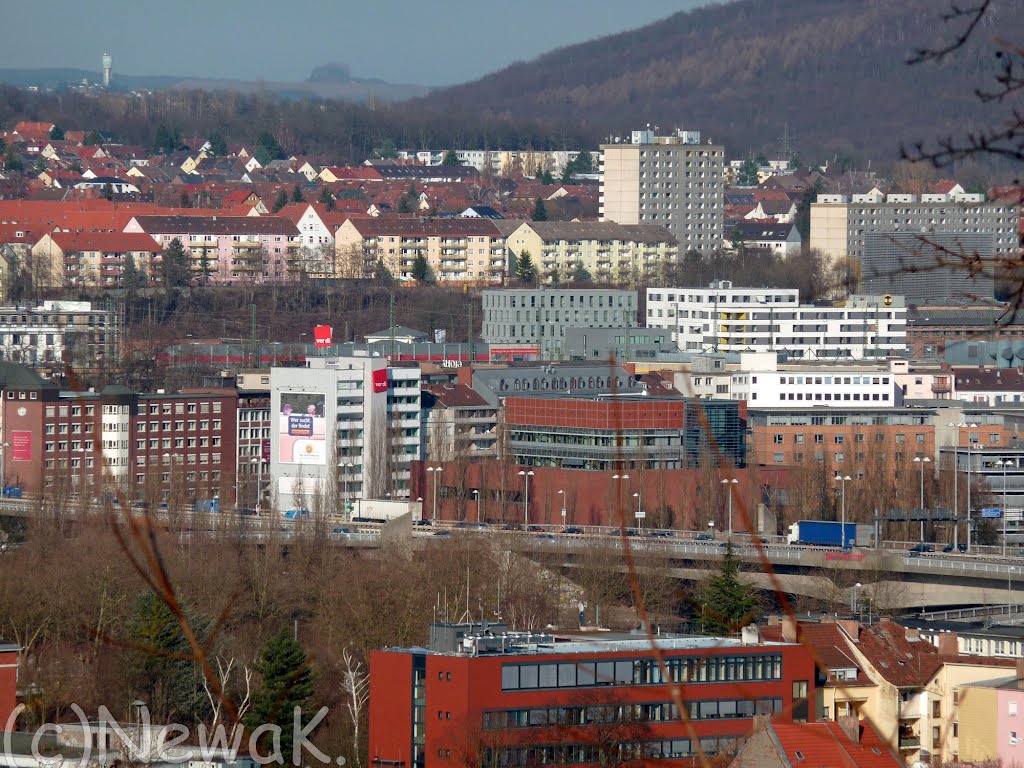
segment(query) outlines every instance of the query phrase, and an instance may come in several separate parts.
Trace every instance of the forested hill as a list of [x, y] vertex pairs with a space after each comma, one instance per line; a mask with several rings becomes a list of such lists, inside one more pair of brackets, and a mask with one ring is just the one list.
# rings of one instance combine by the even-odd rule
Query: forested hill
[[595, 135], [620, 134], [649, 122], [666, 130], [676, 126], [699, 130], [736, 153], [777, 150], [786, 122], [798, 148], [810, 159], [828, 159], [835, 154], [857, 158], [894, 156], [901, 142], [969, 129], [971, 121], [993, 119], [975, 98], [976, 87], [991, 86], [997, 63], [991, 45], [996, 34], [1018, 44], [1024, 39], [1024, 4], [1017, 0], [999, 0], [968, 46], [940, 63], [910, 66], [905, 63], [915, 49], [953, 40], [963, 27], [941, 21], [949, 0], [740, 0], [681, 13], [639, 29], [556, 50], [529, 62], [518, 63], [476, 81], [431, 93], [422, 103], [442, 110], [487, 109], [499, 115], [578, 120], [580, 131]]

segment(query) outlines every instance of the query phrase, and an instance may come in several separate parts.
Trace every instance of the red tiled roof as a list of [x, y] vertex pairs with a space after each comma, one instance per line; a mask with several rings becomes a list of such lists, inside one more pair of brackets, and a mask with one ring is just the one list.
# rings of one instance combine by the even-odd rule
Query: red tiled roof
[[929, 191], [935, 194], [949, 194], [955, 187], [959, 186], [955, 180], [947, 179], [942, 179], [930, 185]]
[[45, 122], [34, 122], [25, 121], [19, 122], [15, 126], [15, 132], [24, 138], [31, 141], [40, 141], [48, 139], [50, 130], [55, 126], [51, 123]]
[[[855, 655], [849, 647], [847, 638], [836, 623], [802, 622], [797, 625], [797, 640], [812, 652], [818, 667], [827, 670], [856, 668], [862, 682], [868, 682], [855, 659]], [[782, 642], [782, 629], [780, 625], [763, 627], [761, 633], [766, 640]]]
[[64, 253], [84, 251], [97, 251], [122, 253], [132, 251], [146, 251], [152, 253], [157, 253], [161, 251], [161, 247], [147, 234], [119, 233], [56, 233], [52, 235], [52, 239]]
[[871, 724], [864, 720], [859, 723], [859, 741], [853, 741], [836, 722], [827, 721], [816, 723], [771, 723], [770, 727], [791, 765], [803, 768], [900, 768], [902, 764], [883, 743]]
[[471, 407], [483, 407], [488, 406], [488, 402], [474, 389], [463, 384], [455, 384], [451, 385], [428, 385], [423, 388], [437, 399], [438, 403], [448, 408]]

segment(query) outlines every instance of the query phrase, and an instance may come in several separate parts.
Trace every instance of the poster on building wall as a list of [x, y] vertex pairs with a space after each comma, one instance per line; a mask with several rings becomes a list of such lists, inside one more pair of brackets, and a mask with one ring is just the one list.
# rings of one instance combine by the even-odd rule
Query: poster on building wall
[[11, 431], [11, 450], [10, 457], [12, 461], [19, 461], [28, 462], [32, 461], [32, 435], [31, 431]]
[[372, 384], [374, 393], [380, 393], [387, 392], [388, 388], [388, 380], [387, 369], [383, 368], [372, 371]]
[[279, 428], [280, 462], [284, 464], [309, 464], [322, 465], [326, 464], [326, 436], [325, 395], [321, 393], [282, 392], [280, 401]]

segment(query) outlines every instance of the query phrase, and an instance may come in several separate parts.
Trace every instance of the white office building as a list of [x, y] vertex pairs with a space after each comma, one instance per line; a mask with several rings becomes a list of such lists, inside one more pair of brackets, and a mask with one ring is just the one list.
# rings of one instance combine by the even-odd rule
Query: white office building
[[724, 223], [724, 185], [723, 176], [724, 150], [722, 146], [701, 143], [700, 133], [680, 130], [669, 136], [657, 136], [650, 129], [632, 132], [629, 142], [601, 145], [601, 182], [599, 208], [600, 220], [626, 224], [651, 224], [664, 226], [677, 238], [679, 254], [684, 254], [692, 250], [708, 252], [722, 246]]
[[734, 288], [730, 281], [715, 281], [706, 289], [680, 288], [647, 288], [647, 327], [669, 329], [679, 350], [690, 352], [774, 352], [784, 358], [808, 359], [879, 359], [906, 355], [906, 309], [901, 296], [853, 296], [843, 305], [812, 306], [800, 304], [797, 289]]
[[357, 499], [409, 498], [410, 463], [420, 457], [420, 372], [418, 367], [388, 367], [386, 359], [378, 357], [307, 358], [306, 368], [274, 368], [271, 372], [271, 492], [278, 510], [302, 509], [335, 512]]

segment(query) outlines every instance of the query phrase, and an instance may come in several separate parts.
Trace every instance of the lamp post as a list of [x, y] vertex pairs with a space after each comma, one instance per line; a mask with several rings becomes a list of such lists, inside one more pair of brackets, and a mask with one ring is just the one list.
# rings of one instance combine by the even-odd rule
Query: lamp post
[[852, 480], [851, 475], [841, 476], [837, 474], [834, 478], [835, 481], [840, 482], [841, 486], [841, 547], [846, 550], [848, 539], [846, 529], [846, 501], [845, 488], [846, 482]]
[[738, 482], [737, 478], [728, 479], [724, 478], [719, 482], [723, 485], [728, 496], [728, 538], [730, 541], [733, 534], [733, 493]]
[[251, 459], [251, 463], [256, 465], [257, 480], [255, 506], [255, 511], [258, 517], [261, 513], [262, 485], [262, 473], [263, 461], [262, 457]]
[[994, 465], [1002, 468], [1003, 481], [1002, 496], [1002, 508], [1001, 512], [1003, 521], [1002, 552], [1002, 556], [1006, 557], [1006, 541], [1008, 529], [1007, 522], [1007, 467], [1012, 463], [1008, 460], [997, 460]]
[[[346, 462], [341, 465], [342, 469], [343, 487], [343, 493], [345, 502], [347, 506], [348, 518], [350, 523], [353, 515], [354, 507], [353, 501], [349, 497], [349, 486], [350, 482], [349, 475], [356, 465], [352, 462]], [[421, 514], [422, 517], [422, 509]]]
[[431, 514], [431, 520], [436, 522], [437, 518], [437, 482], [439, 477], [439, 473], [442, 471], [442, 467], [434, 467], [428, 466], [425, 471], [432, 473], [433, 479], [433, 498]]
[[480, 504], [480, 493], [478, 489], [473, 489], [472, 493], [473, 493], [477, 514], [477, 522], [478, 524], [482, 522]]
[[0, 444], [0, 496], [6, 496], [6, 491], [5, 467], [6, 459], [6, 450], [11, 444], [4, 442]]
[[563, 531], [566, 526], [566, 517], [567, 513], [566, 506], [566, 493], [564, 489], [558, 491], [558, 495], [562, 496], [561, 515], [562, 525]]
[[1012, 608], [1011, 576], [1016, 570], [1016, 566], [1009, 566], [1007, 576], [1007, 615], [1009, 618]]
[[709, 521], [708, 525], [712, 539], [714, 538], [714, 530], [715, 524], [713, 520]]
[[529, 506], [529, 478], [536, 474], [531, 470], [519, 470], [518, 475], [524, 478], [525, 491], [524, 504], [524, 526], [528, 526]]
[[[616, 481], [623, 480], [627, 480], [630, 478], [629, 474], [624, 473], [622, 474], [613, 474], [612, 479]], [[616, 505], [617, 507], [619, 497], [618, 492], [618, 485], [615, 488], [615, 495]], [[609, 518], [609, 524], [611, 521], [610, 516]]]
[[861, 583], [857, 582], [853, 587], [851, 594], [851, 612], [856, 613], [857, 609], [859, 593], [860, 588], [863, 587]]
[[969, 443], [967, 455], [967, 499], [966, 522], [966, 547], [968, 552], [971, 552], [972, 538], [972, 531], [971, 527], [972, 519], [972, 503], [971, 499], [972, 487], [971, 477], [974, 452], [974, 445]]
[[641, 508], [641, 496], [639, 492], [634, 492], [633, 496], [637, 501], [637, 509], [635, 515], [639, 531], [642, 530], [644, 514]]
[[[928, 457], [915, 456], [912, 462], [920, 464], [920, 490], [919, 505], [922, 515], [924, 514], [924, 474], [925, 464], [930, 463], [931, 459]], [[924, 543], [924, 518], [920, 519], [920, 542]]]

